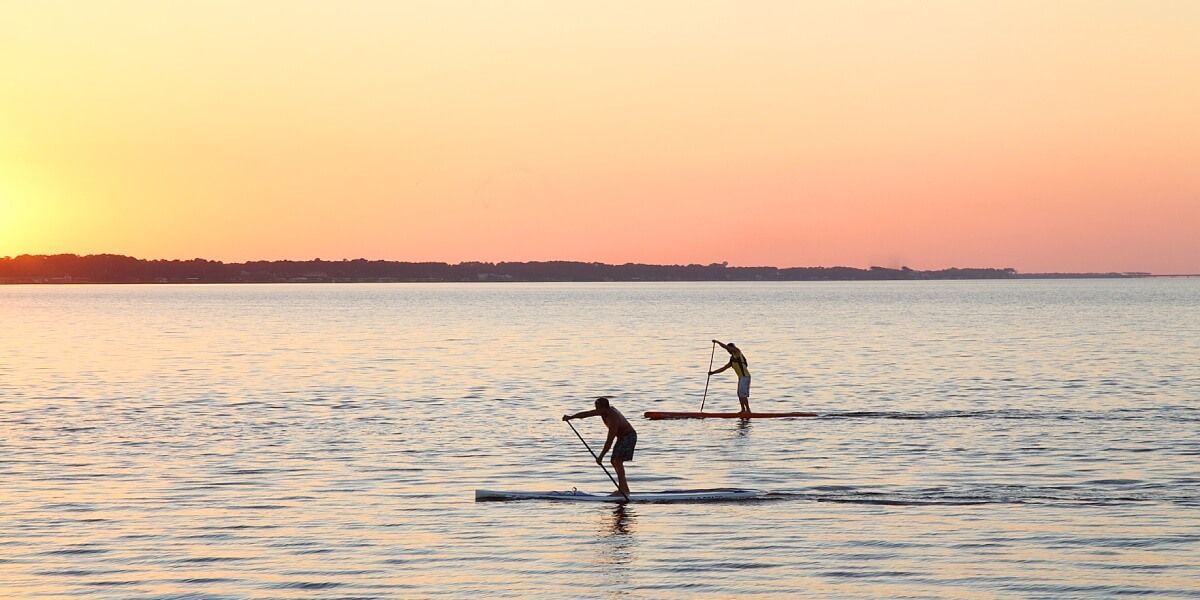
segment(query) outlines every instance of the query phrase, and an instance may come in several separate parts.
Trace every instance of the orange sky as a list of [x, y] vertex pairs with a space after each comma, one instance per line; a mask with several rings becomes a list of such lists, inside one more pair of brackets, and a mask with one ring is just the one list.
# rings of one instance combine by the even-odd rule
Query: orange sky
[[642, 2], [268, 1], [49, 1], [0, 3], [0, 254], [112, 252], [150, 258], [276, 259], [515, 260], [556, 259], [754, 265], [1013, 266], [1023, 271], [1200, 271], [1200, 1], [1016, 1]]

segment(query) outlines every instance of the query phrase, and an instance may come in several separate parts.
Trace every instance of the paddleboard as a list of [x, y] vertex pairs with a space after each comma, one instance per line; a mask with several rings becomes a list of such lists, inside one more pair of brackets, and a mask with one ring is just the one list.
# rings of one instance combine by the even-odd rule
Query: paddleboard
[[661, 412], [652, 411], [643, 413], [645, 418], [653, 420], [667, 419], [712, 418], [772, 418], [795, 417], [817, 417], [817, 413], [805, 412], [790, 412], [764, 413], [752, 412], [748, 413], [734, 412]]
[[[758, 490], [729, 488], [714, 489], [667, 491], [632, 493], [628, 499], [632, 502], [657, 503], [684, 502], [734, 501], [755, 499], [764, 497], [766, 493]], [[620, 495], [592, 494], [576, 490], [539, 492], [533, 491], [511, 491], [475, 490], [475, 501], [538, 500], [577, 501], [582, 502], [610, 502], [621, 503], [626, 502], [625, 496]]]

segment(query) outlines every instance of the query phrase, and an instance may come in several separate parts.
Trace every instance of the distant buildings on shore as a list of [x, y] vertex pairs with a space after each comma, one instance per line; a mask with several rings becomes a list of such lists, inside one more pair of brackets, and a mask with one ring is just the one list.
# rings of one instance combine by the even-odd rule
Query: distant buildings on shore
[[467, 262], [461, 263], [374, 261], [362, 259], [334, 261], [257, 261], [233, 264], [206, 260], [146, 260], [120, 255], [86, 255], [63, 254], [0, 257], [0, 283], [51, 284], [104, 283], [339, 283], [362, 282], [545, 282], [662, 281], [830, 281], [1073, 278], [1114, 278], [1147, 277], [1150, 273], [1019, 273], [1013, 268], [955, 268], [936, 270], [893, 269], [875, 266], [865, 269], [850, 267], [731, 267], [724, 263], [679, 265], [622, 264], [616, 265], [592, 262], [553, 261], [529, 262]]

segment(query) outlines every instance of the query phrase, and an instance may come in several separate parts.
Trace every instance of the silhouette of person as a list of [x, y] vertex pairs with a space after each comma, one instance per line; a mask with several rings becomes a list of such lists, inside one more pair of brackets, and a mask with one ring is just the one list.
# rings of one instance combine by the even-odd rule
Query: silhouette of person
[[624, 467], [624, 463], [633, 459], [637, 438], [637, 433], [624, 416], [615, 408], [610, 405], [608, 398], [599, 396], [595, 401], [595, 410], [585, 411], [570, 415], [564, 415], [561, 420], [566, 421], [573, 419], [600, 416], [608, 429], [608, 435], [602, 450], [596, 458], [597, 464], [602, 464], [604, 455], [612, 448], [611, 464], [617, 473], [619, 490], [610, 495], [629, 495], [629, 490]]
[[751, 413], [749, 401], [751, 377], [748, 368], [748, 361], [740, 349], [732, 341], [726, 344], [714, 339], [712, 342], [719, 345], [730, 354], [729, 362], [717, 369], [709, 372], [710, 376], [732, 368], [738, 377], [737, 393], [742, 413]]

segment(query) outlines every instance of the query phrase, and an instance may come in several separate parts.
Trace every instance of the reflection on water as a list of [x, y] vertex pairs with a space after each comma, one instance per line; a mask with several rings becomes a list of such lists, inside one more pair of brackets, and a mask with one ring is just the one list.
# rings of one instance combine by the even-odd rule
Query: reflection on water
[[747, 419], [738, 419], [735, 431], [736, 431], [738, 437], [744, 437], [748, 435], [751, 429], [752, 419], [745, 418]]
[[631, 532], [631, 526], [636, 523], [636, 515], [631, 507], [625, 504], [619, 504], [614, 506], [611, 512], [610, 526], [606, 529], [615, 536], [628, 536]]
[[635, 533], [637, 518], [634, 509], [623, 504], [619, 504], [609, 510], [604, 517], [599, 543], [603, 556], [602, 562], [615, 567], [628, 566], [633, 562], [634, 552], [637, 542]]
[[633, 507], [621, 504], [602, 510], [596, 543], [598, 555], [596, 563], [598, 568], [608, 579], [606, 586], [611, 592], [628, 591], [633, 585], [635, 574], [633, 568], [636, 561], [637, 538], [636, 531], [637, 516]]
[[[538, 597], [629, 595], [635, 597], [1064, 597], [1200, 595], [1200, 477], [1200, 280], [741, 284], [125, 286], [0, 287], [0, 596], [89, 598]], [[473, 503], [473, 489], [610, 491], [612, 485], [559, 417], [608, 394], [640, 432], [630, 485], [640, 490], [748, 487], [779, 492], [778, 499], [752, 503], [597, 505], [565, 502]], [[820, 418], [650, 422], [637, 418], [645, 410], [688, 410], [700, 405], [713, 335], [733, 334], [754, 358], [755, 410], [812, 410]], [[732, 385], [709, 388], [708, 408], [737, 406]], [[595, 420], [577, 424], [586, 440], [603, 439]]]

